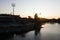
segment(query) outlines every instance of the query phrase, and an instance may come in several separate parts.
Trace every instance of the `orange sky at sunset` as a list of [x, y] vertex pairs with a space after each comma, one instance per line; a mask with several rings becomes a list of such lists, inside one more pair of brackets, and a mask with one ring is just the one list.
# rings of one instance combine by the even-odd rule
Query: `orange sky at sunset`
[[[22, 17], [28, 17], [29, 16], [34, 17], [35, 13], [37, 13], [39, 17], [50, 18], [60, 18], [60, 0], [0, 0], [0, 13], [5, 13], [12, 14], [12, 8], [11, 3], [15, 3], [16, 7], [15, 5], [15, 14], [20, 15]], [[40, 13], [41, 13], [41, 14], [40, 15]]]

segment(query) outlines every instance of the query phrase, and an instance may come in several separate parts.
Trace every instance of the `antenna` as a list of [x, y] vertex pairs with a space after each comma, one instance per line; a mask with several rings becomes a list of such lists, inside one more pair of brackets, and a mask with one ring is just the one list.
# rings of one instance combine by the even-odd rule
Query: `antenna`
[[13, 8], [13, 14], [14, 16], [14, 11], [15, 3], [12, 3], [11, 5]]

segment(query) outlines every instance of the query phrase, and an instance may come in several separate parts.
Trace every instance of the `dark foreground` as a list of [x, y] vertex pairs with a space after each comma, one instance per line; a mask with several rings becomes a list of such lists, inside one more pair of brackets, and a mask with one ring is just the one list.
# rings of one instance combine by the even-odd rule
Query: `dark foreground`
[[[18, 16], [15, 16], [15, 15], [4, 15], [4, 14], [2, 14], [0, 15], [0, 40], [59, 40], [60, 39], [59, 37], [60, 37], [59, 35], [60, 35], [59, 33], [59, 29], [58, 28], [59, 28], [59, 25], [56, 24], [54, 24], [56, 22], [57, 23], [57, 20], [54, 21], [54, 20], [47, 20], [46, 19], [45, 20], [44, 19], [42, 20], [42, 19], [38, 18], [37, 14], [35, 14], [34, 19], [32, 19], [30, 16], [29, 18], [22, 18]], [[48, 24], [48, 25], [44, 26], [44, 28], [41, 30], [42, 26], [44, 23], [48, 22], [48, 23], [52, 23], [52, 24]], [[53, 23], [54, 25], [52, 25]], [[45, 28], [46, 26], [47, 28]], [[48, 27], [48, 26], [50, 26]], [[50, 27], [52, 27], [50, 28]], [[40, 32], [42, 32], [40, 33]], [[58, 21], [59, 22], [59, 21]], [[53, 28], [53, 29], [52, 28]], [[47, 32], [47, 33], [46, 33]]]
[[45, 28], [42, 28], [40, 32], [39, 31], [38, 35], [35, 35], [35, 31], [30, 31], [26, 33], [23, 35], [17, 34], [19, 35], [14, 34], [14, 36], [9, 35], [11, 36], [0, 36], [0, 40], [60, 40], [60, 24], [54, 23], [56, 24], [52, 24], [48, 23], [44, 25], [41, 25]]

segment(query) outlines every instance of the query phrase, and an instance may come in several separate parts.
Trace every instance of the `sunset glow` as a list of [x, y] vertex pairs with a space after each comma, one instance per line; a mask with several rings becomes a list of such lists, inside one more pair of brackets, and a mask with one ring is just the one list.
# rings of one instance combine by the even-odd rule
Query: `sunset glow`
[[[16, 15], [20, 15], [22, 17], [28, 17], [29, 16], [34, 17], [35, 13], [36, 13], [40, 16], [38, 17], [51, 18], [60, 18], [60, 0], [0, 0], [0, 13], [5, 13], [12, 14], [12, 10], [11, 3], [15, 3], [16, 7], [15, 5], [15, 13]], [[41, 14], [40, 15], [40, 13], [41, 13]]]

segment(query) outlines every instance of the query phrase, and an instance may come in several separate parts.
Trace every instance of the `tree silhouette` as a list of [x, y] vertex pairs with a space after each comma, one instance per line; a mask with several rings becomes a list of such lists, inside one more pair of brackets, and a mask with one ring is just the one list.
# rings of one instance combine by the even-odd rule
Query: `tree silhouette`
[[34, 19], [37, 20], [38, 18], [37, 12], [34, 16]]

